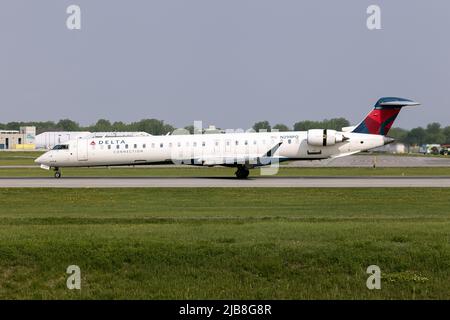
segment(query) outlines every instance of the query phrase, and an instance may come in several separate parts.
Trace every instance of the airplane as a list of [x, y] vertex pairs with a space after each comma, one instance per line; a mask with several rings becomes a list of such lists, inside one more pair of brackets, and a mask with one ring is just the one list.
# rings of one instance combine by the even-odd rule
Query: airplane
[[61, 178], [61, 168], [70, 167], [125, 166], [166, 164], [170, 163], [200, 166], [216, 166], [237, 167], [235, 174], [240, 180], [248, 177], [250, 169], [267, 166], [290, 160], [319, 160], [347, 156], [391, 143], [395, 140], [387, 135], [402, 107], [419, 105], [419, 103], [407, 99], [391, 97], [385, 97], [378, 100], [374, 107], [364, 119], [356, 126], [343, 128], [339, 131], [328, 129], [313, 129], [306, 131], [218, 133], [210, 134], [189, 134], [156, 136], [143, 132], [124, 133], [116, 132], [93, 133], [58, 145], [35, 160], [44, 169], [53, 169], [55, 178]]

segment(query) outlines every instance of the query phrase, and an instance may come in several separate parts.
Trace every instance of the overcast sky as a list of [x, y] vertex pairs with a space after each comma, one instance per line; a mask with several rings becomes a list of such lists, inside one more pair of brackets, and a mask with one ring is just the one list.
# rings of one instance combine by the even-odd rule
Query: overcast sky
[[[70, 0], [2, 0], [0, 6], [0, 122], [38, 120], [56, 120], [67, 117], [87, 126], [100, 118], [129, 122], [147, 118], [158, 118], [177, 126], [184, 126], [198, 120], [224, 128], [249, 128], [256, 120], [269, 120], [272, 124], [283, 123], [290, 125], [299, 120], [318, 120], [342, 116], [355, 123], [362, 119], [380, 96], [399, 96], [420, 101], [423, 106], [403, 111], [395, 125], [409, 128], [435, 121], [450, 125], [450, 0], [399, 0], [393, 1], [367, 0], [291, 0]], [[66, 26], [66, 9], [71, 3], [81, 6], [81, 30], [68, 30]], [[368, 30], [366, 26], [367, 8], [370, 4], [380, 4], [382, 30]]]

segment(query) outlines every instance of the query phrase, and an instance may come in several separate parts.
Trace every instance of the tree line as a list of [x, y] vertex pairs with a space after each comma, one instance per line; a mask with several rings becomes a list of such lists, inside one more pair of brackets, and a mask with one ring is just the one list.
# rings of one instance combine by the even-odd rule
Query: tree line
[[165, 123], [163, 120], [151, 119], [143, 119], [136, 122], [126, 123], [119, 121], [111, 123], [109, 120], [103, 119], [98, 120], [95, 124], [87, 126], [82, 126], [78, 123], [69, 119], [63, 119], [56, 122], [51, 121], [37, 122], [10, 122], [6, 124], [0, 124], [0, 130], [16, 130], [20, 127], [25, 126], [35, 126], [37, 134], [50, 131], [78, 131], [101, 132], [128, 132], [143, 131], [155, 135], [163, 135], [176, 129], [169, 124]]
[[[155, 135], [164, 135], [176, 129], [173, 126], [157, 119], [143, 119], [139, 121], [128, 123], [120, 122], [122, 121], [111, 122], [105, 119], [98, 120], [95, 124], [87, 126], [82, 126], [76, 122], [69, 119], [63, 119], [56, 122], [51, 121], [35, 122], [11, 122], [4, 124], [0, 123], [0, 130], [16, 130], [22, 126], [35, 126], [37, 134], [49, 131], [79, 131], [102, 132], [124, 132], [143, 131]], [[411, 145], [434, 144], [450, 144], [450, 126], [442, 127], [440, 123], [435, 122], [429, 124], [425, 127], [417, 127], [410, 130], [394, 127], [389, 131], [389, 135], [399, 141]], [[284, 124], [276, 124], [272, 126], [269, 121], [260, 121], [255, 123], [252, 128], [257, 132], [263, 130], [271, 131], [275, 129], [279, 131], [305, 131], [311, 129], [329, 129], [340, 130], [344, 127], [350, 126], [350, 122], [344, 118], [334, 118], [320, 121], [312, 121], [308, 120], [297, 122], [291, 127]], [[193, 126], [187, 126], [184, 128], [193, 133]]]

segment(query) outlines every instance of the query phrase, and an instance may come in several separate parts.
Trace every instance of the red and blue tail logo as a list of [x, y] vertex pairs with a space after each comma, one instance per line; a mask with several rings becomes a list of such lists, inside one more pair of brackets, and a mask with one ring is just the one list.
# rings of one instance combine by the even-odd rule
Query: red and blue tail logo
[[390, 97], [386, 97], [378, 100], [374, 108], [366, 117], [352, 132], [359, 133], [373, 134], [382, 135], [387, 135], [401, 109], [406, 106], [410, 106], [419, 105], [419, 103], [406, 99], [400, 98]]

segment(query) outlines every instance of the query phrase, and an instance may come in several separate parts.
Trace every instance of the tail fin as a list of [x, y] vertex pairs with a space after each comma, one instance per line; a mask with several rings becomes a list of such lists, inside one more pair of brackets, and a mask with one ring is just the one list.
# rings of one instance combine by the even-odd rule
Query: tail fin
[[400, 111], [402, 107], [409, 106], [414, 106], [419, 105], [419, 103], [406, 99], [401, 98], [389, 97], [385, 97], [378, 100], [373, 109], [366, 117], [352, 132], [357, 133], [375, 134], [382, 135], [387, 135], [393, 123]]

